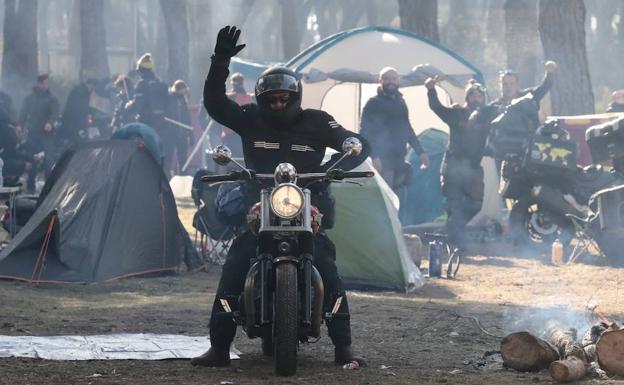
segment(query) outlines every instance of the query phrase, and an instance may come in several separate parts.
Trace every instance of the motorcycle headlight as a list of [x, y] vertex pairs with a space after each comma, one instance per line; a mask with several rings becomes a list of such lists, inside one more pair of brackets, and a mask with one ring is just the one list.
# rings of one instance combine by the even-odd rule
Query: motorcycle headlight
[[303, 210], [304, 196], [300, 188], [293, 184], [283, 184], [274, 189], [270, 198], [270, 203], [272, 211], [278, 216], [285, 219], [290, 219], [295, 217]]

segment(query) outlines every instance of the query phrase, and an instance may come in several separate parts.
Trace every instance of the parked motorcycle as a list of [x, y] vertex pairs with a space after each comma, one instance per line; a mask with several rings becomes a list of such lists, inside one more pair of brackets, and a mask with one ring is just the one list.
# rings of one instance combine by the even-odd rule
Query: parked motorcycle
[[[523, 116], [523, 119], [508, 117], [506, 122], [503, 115], [493, 122], [492, 147], [499, 150], [499, 157], [504, 159], [501, 171], [502, 180], [501, 193], [504, 198], [513, 200], [509, 218], [511, 231], [515, 242], [520, 243], [529, 241], [549, 246], [557, 237], [565, 244], [569, 242], [575, 234], [574, 227], [568, 215], [586, 217], [589, 211], [589, 202], [591, 195], [602, 189], [624, 183], [619, 174], [608, 172], [599, 165], [592, 165], [584, 168], [577, 166], [577, 144], [571, 140], [568, 132], [560, 126], [558, 120], [551, 120], [537, 128], [537, 106], [529, 95], [515, 105], [510, 106], [504, 114]], [[513, 135], [509, 135], [505, 132], [506, 124], [521, 121], [525, 125], [515, 125]]]
[[[258, 174], [233, 160], [231, 151], [226, 146], [218, 146], [213, 152], [213, 160], [222, 166], [232, 162], [241, 169], [226, 175], [210, 175], [202, 177], [203, 182], [254, 181], [262, 185], [260, 201], [251, 207], [247, 216], [248, 225], [258, 238], [258, 255], [252, 260], [240, 298], [222, 299], [221, 303], [226, 311], [222, 316], [233, 317], [234, 321], [242, 326], [248, 337], [253, 338], [260, 337], [263, 341], [262, 347], [265, 353], [274, 357], [275, 370], [278, 375], [291, 376], [296, 372], [298, 344], [320, 338], [320, 326], [323, 319], [348, 316], [337, 313], [343, 297], [337, 298], [330, 312], [323, 313], [324, 287], [319, 273], [313, 265], [314, 257], [313, 238], [321, 226], [321, 215], [318, 209], [311, 204], [311, 193], [307, 186], [318, 181], [332, 182], [352, 178], [373, 177], [374, 172], [346, 172], [336, 167], [347, 157], [358, 155], [362, 150], [362, 143], [356, 138], [348, 138], [342, 145], [344, 156], [325, 173], [298, 174], [294, 166], [288, 163], [280, 163], [273, 174]], [[240, 303], [240, 310], [233, 310], [238, 308], [232, 301]]]

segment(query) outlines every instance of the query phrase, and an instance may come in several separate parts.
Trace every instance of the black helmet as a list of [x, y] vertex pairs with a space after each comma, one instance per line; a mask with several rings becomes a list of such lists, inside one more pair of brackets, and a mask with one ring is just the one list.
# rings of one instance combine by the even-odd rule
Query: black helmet
[[[301, 82], [293, 70], [283, 67], [271, 67], [263, 72], [256, 83], [255, 90], [255, 96], [261, 112], [265, 118], [275, 121], [290, 121], [297, 117], [301, 111], [302, 89]], [[290, 99], [287, 106], [284, 110], [276, 111], [271, 110], [267, 100], [266, 96], [273, 92], [286, 91], [290, 93]]]

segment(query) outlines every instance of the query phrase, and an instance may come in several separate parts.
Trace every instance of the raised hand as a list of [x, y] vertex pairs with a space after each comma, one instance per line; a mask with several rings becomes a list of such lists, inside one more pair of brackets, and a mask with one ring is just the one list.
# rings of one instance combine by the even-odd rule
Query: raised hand
[[241, 33], [241, 30], [236, 28], [235, 26], [226, 26], [220, 30], [218, 34], [214, 52], [215, 54], [229, 57], [232, 57], [239, 53], [246, 45], [245, 44], [237, 45], [237, 43]]

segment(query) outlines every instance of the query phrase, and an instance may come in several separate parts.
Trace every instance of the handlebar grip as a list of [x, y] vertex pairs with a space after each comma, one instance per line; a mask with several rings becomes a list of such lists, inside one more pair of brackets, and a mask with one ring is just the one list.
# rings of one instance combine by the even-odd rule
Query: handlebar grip
[[365, 171], [363, 172], [345, 172], [343, 175], [344, 178], [360, 178], [373, 177], [375, 174], [375, 172], [371, 171]]
[[204, 182], [217, 182], [232, 181], [236, 181], [240, 179], [240, 173], [236, 172], [234, 172], [229, 174], [223, 175], [208, 175], [201, 177], [201, 181]]

